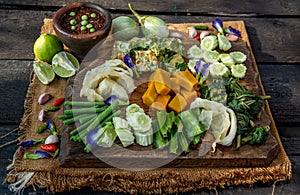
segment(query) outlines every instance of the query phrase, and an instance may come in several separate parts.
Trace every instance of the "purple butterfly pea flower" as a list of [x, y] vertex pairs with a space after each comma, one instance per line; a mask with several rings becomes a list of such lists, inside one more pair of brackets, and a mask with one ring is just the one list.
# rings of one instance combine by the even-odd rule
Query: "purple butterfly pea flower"
[[47, 129], [54, 135], [58, 136], [59, 135], [57, 131], [56, 132], [56, 128], [53, 122], [54, 121], [52, 121], [49, 119], [47, 119]]
[[34, 151], [36, 152], [32, 154], [25, 153], [23, 157], [25, 158], [23, 159], [30, 159], [35, 160], [43, 158], [51, 158], [51, 155], [46, 152], [37, 150], [38, 151]]
[[202, 77], [207, 78], [208, 77], [209, 69], [210, 64], [206, 63], [207, 64], [203, 64], [203, 66], [201, 67], [203, 67], [201, 71]]
[[46, 141], [45, 140], [45, 138], [42, 138], [38, 140], [32, 140], [34, 139], [27, 140], [20, 143], [21, 149], [22, 150], [24, 150], [25, 147], [31, 147], [36, 144], [39, 143]]
[[34, 154], [38, 155], [40, 158], [51, 158], [51, 155], [46, 152], [37, 150], [37, 152], [36, 150]]
[[196, 61], [194, 68], [195, 71], [197, 75], [200, 73], [201, 69], [201, 59], [197, 60], [199, 61]]
[[106, 104], [110, 104], [115, 101], [119, 100], [119, 99], [116, 95], [112, 95], [106, 99], [105, 102]]
[[201, 77], [199, 83], [199, 85], [202, 85], [205, 81], [207, 78], [209, 74], [209, 68], [210, 64], [206, 63], [207, 64], [203, 64], [201, 72]]
[[127, 66], [133, 70], [136, 75], [137, 78], [139, 78], [139, 75], [136, 69], [136, 67], [131, 58], [129, 54], [125, 54], [124, 58], [124, 62]]
[[223, 25], [222, 20], [221, 20], [217, 18], [214, 20], [213, 19], [212, 25], [219, 33], [224, 34], [223, 29]]
[[240, 31], [237, 31], [239, 30], [232, 28], [234, 27], [229, 26], [228, 28], [224, 28], [225, 33], [230, 34], [236, 35], [237, 37], [241, 37], [241, 35]]

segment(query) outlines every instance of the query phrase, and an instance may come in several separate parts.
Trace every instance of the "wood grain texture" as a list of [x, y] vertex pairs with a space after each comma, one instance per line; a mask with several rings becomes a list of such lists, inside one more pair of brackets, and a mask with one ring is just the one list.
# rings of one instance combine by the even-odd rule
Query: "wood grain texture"
[[[83, 0], [80, 2], [92, 2], [97, 3], [112, 11], [118, 10], [123, 11], [128, 11], [128, 2], [130, 2], [136, 11], [149, 12], [153, 14], [168, 13], [174, 13], [188, 15], [213, 15], [224, 16], [228, 15], [235, 16], [265, 16], [267, 15], [288, 16], [300, 15], [300, 2], [292, 0], [276, 0], [272, 1], [258, 0], [253, 1], [249, 0], [240, 1], [240, 0], [225, 1], [213, 0], [204, 0], [200, 1], [196, 0], [191, 0], [187, 1], [181, 0], [164, 1], [156, 0], [149, 1], [145, 0], [132, 1], [124, 0], [116, 0], [112, 1], [98, 0]], [[33, 2], [32, 0], [16, 0], [12, 1], [1, 0], [0, 4], [6, 7], [18, 5], [20, 8], [23, 5], [34, 10], [34, 6], [40, 6], [46, 9], [45, 7], [59, 7], [75, 1], [69, 0], [62, 0], [64, 1], [57, 0], [53, 1], [41, 0], [37, 2]]]
[[[241, 17], [237, 18], [233, 17], [218, 17], [223, 20], [244, 20], [252, 47], [256, 59], [258, 63], [300, 63], [300, 57], [299, 53], [300, 43], [300, 37], [296, 36], [300, 27], [300, 20], [295, 18], [253, 18]], [[0, 10], [0, 42], [4, 44], [0, 44], [0, 59], [25, 59], [30, 60], [34, 58], [33, 53], [33, 45], [35, 40], [39, 35], [38, 33], [45, 17], [51, 18], [54, 12], [44, 11], [16, 10]], [[198, 16], [189, 16], [161, 15], [160, 17], [168, 23], [192, 23], [211, 22], [215, 17], [210, 16], [206, 17]], [[115, 17], [121, 14], [113, 14], [112, 17]], [[128, 15], [132, 17], [132, 13]]]
[[0, 95], [1, 99], [0, 104], [0, 123], [20, 123], [22, 117], [24, 112], [23, 106], [25, 97], [30, 80], [30, 74], [32, 70], [32, 61], [4, 60], [0, 60], [0, 68], [1, 66], [0, 76], [1, 80], [0, 85]]

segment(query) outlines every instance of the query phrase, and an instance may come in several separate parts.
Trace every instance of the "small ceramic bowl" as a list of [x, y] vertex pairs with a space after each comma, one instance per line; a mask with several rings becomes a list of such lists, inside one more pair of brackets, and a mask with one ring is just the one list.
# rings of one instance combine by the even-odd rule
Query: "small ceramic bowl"
[[[85, 55], [89, 52], [89, 50], [108, 35], [111, 28], [112, 19], [110, 13], [106, 9], [101, 6], [97, 4], [91, 3], [84, 3], [76, 2], [74, 3], [68, 4], [57, 10], [53, 17], [53, 27], [56, 34], [59, 38], [78, 58], [83, 59]], [[88, 16], [84, 19], [82, 19], [82, 15]], [[81, 21], [86, 20], [85, 24]], [[73, 22], [70, 21], [73, 20]]]

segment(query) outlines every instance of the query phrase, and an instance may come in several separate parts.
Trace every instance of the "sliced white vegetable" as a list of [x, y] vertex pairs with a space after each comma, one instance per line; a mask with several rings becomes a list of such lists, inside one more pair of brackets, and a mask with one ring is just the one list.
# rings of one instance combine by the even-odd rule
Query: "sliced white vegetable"
[[201, 41], [200, 45], [201, 49], [208, 50], [214, 50], [218, 45], [218, 41], [217, 36], [213, 35], [209, 35], [209, 36], [204, 37]]
[[225, 63], [225, 65], [230, 67], [235, 64], [235, 60], [233, 59], [231, 55], [227, 54], [221, 54], [220, 53], [219, 58], [224, 65]]
[[199, 121], [203, 124], [207, 131], [212, 133], [213, 134], [215, 139], [213, 143], [212, 144], [212, 152], [215, 152], [216, 144], [220, 144], [225, 146], [229, 146], [233, 143], [232, 142], [235, 137], [237, 129], [237, 122], [235, 114], [232, 110], [223, 105], [223, 104], [205, 99], [200, 98], [196, 98], [191, 104], [190, 108], [192, 109], [195, 108], [199, 108], [203, 109], [198, 117]]
[[247, 56], [243, 53], [239, 51], [234, 51], [236, 52], [231, 52], [229, 53], [232, 58], [234, 59], [235, 63], [240, 64], [245, 62], [247, 58]]
[[203, 52], [204, 54], [203, 50], [202, 50], [196, 45], [194, 45], [187, 50], [188, 59], [198, 59], [203, 57]]
[[219, 56], [219, 52], [215, 51], [217, 50], [209, 51], [211, 50], [207, 50], [205, 51], [204, 49], [203, 57], [205, 62], [210, 64], [218, 62]]
[[230, 73], [228, 68], [222, 63], [217, 63], [219, 62], [211, 64], [209, 71], [210, 69], [210, 75], [214, 77], [220, 77], [225, 76], [225, 77], [229, 75], [229, 73]]
[[133, 134], [131, 130], [131, 128], [126, 120], [120, 117], [114, 117], [113, 120], [114, 127], [117, 134], [123, 146], [126, 147], [134, 143], [134, 138]]
[[218, 39], [219, 49], [225, 51], [229, 50], [232, 46], [229, 40], [223, 35], [219, 33], [217, 36], [218, 36]]
[[241, 64], [239, 64], [231, 66], [231, 72], [232, 76], [236, 77], [237, 78], [241, 78], [245, 77], [246, 71], [247, 69], [245, 65]]

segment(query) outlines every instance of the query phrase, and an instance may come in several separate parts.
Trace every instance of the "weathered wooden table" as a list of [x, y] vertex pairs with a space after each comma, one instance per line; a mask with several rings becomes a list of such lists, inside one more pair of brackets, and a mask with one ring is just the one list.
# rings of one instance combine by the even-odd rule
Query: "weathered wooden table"
[[[209, 22], [217, 17], [223, 20], [244, 20], [266, 93], [272, 96], [269, 104], [285, 149], [289, 156], [293, 165], [293, 174], [291, 181], [276, 182], [275, 194], [300, 194], [300, 86], [300, 38], [299, 34], [300, 24], [300, 1], [287, 0], [261, 1], [263, 0], [242, 1], [238, 0], [228, 1], [207, 0], [195, 1], [174, 0], [170, 1], [150, 1], [140, 0], [138, 1], [130, 1], [136, 11], [143, 15], [155, 15], [160, 17], [168, 23], [192, 23]], [[6, 137], [1, 136], [18, 127], [24, 111], [23, 106], [25, 95], [29, 84], [33, 58], [33, 43], [39, 35], [44, 18], [51, 18], [54, 12], [65, 4], [73, 1], [46, 1], [18, 0], [10, 1], [0, 0], [0, 102], [0, 145], [4, 144], [17, 138], [19, 133], [15, 132]], [[218, 190], [218, 194], [271, 194], [273, 189], [272, 184], [258, 184], [250, 186], [236, 186]], [[127, 6], [128, 1], [116, 0], [117, 1], [91, 0], [88, 2], [96, 2], [107, 8], [111, 13], [113, 18], [120, 15], [132, 15]], [[1, 148], [0, 156], [1, 168], [0, 178], [2, 181], [6, 174], [6, 166], [10, 164], [14, 153], [18, 146], [14, 143]], [[89, 189], [83, 189], [63, 194], [102, 194], [105, 192], [93, 192]], [[10, 194], [6, 184], [0, 186], [0, 194]], [[198, 194], [214, 194], [214, 191], [202, 190]], [[45, 190], [38, 189], [35, 194], [48, 194]], [[25, 190], [25, 194], [33, 193], [34, 189], [30, 188]]]

